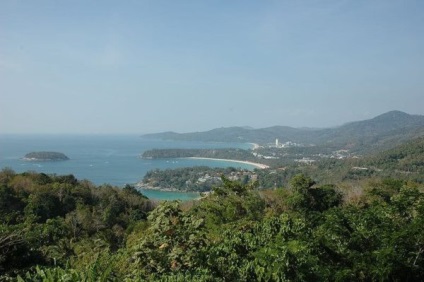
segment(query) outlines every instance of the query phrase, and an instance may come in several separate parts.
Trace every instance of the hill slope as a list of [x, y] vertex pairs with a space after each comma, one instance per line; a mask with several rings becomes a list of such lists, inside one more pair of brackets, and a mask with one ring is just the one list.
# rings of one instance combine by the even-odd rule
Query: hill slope
[[348, 123], [339, 127], [322, 129], [314, 129], [296, 128], [285, 126], [277, 126], [259, 129], [251, 129], [244, 127], [237, 127], [219, 128], [204, 132], [182, 133], [169, 132], [143, 135], [142, 138], [150, 138], [172, 140], [219, 142], [251, 142], [263, 144], [273, 143], [277, 137], [281, 142], [285, 142], [289, 141], [306, 144], [312, 144], [320, 146], [339, 148], [344, 148], [359, 152], [365, 152], [377, 150], [387, 149], [413, 138], [424, 136], [424, 116], [420, 115], [410, 115], [406, 113], [398, 111], [390, 111], [372, 119]]

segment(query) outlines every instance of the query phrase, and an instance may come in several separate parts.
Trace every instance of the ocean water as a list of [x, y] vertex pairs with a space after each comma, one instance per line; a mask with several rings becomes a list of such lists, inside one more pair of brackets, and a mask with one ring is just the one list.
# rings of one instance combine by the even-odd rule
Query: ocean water
[[[51, 174], [72, 174], [79, 179], [86, 179], [98, 185], [109, 184], [122, 187], [126, 184], [135, 184], [143, 178], [147, 171], [154, 169], [161, 169], [198, 166], [223, 167], [237, 167], [249, 169], [254, 169], [252, 165], [222, 161], [186, 159], [176, 159], [144, 160], [139, 157], [146, 150], [157, 148], [237, 148], [249, 149], [252, 145], [240, 143], [217, 143], [170, 141], [144, 139], [135, 135], [0, 135], [0, 169], [7, 167], [17, 172], [33, 171]], [[22, 160], [23, 156], [31, 151], [54, 151], [63, 153], [68, 156], [71, 160], [58, 162], [29, 162]], [[198, 197], [197, 193], [162, 192], [162, 191], [143, 190], [142, 192], [149, 198], [161, 200], [170, 200], [177, 199], [186, 200]]]

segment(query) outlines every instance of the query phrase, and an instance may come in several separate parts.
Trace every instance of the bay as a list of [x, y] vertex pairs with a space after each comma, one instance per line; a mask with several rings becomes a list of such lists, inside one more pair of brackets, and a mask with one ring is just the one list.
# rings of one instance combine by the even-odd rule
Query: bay
[[[236, 167], [248, 169], [253, 169], [253, 165], [223, 161], [187, 159], [171, 159], [149, 160], [141, 159], [140, 156], [144, 151], [155, 148], [163, 149], [170, 148], [236, 148], [249, 149], [252, 145], [245, 143], [219, 143], [157, 140], [144, 139], [136, 135], [12, 135], [0, 134], [0, 168], [10, 168], [19, 173], [29, 171], [42, 172], [48, 174], [72, 174], [79, 179], [86, 179], [98, 185], [107, 184], [122, 187], [127, 184], [135, 184], [140, 181], [149, 170], [199, 166], [222, 167]], [[54, 151], [63, 153], [68, 156], [71, 160], [56, 162], [29, 162], [22, 160], [24, 155], [34, 151]], [[142, 190], [143, 194], [152, 199], [165, 200], [181, 199], [186, 200], [199, 197], [198, 193], [186, 193], [149, 190]]]

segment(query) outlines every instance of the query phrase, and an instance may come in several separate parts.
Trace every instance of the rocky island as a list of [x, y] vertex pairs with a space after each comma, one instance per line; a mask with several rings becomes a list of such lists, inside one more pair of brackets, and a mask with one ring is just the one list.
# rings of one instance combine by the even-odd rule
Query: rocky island
[[25, 155], [23, 159], [23, 160], [28, 161], [60, 161], [69, 160], [69, 156], [68, 158], [65, 154], [57, 152], [48, 152], [42, 151], [44, 152], [31, 152]]

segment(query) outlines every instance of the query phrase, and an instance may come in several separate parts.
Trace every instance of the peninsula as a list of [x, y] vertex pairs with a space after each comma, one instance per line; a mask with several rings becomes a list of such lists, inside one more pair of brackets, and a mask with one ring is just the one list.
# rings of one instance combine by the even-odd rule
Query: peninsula
[[69, 156], [68, 158], [65, 154], [57, 152], [52, 152], [42, 151], [40, 152], [31, 152], [25, 155], [23, 159], [23, 160], [28, 161], [62, 161], [69, 160]]
[[258, 163], [259, 159], [253, 154], [252, 150], [247, 150], [235, 148], [224, 148], [222, 149], [154, 149], [145, 151], [141, 156], [141, 158], [148, 159], [155, 159], [178, 158], [186, 158], [204, 160], [224, 161], [237, 163], [241, 163], [251, 165], [257, 168], [264, 169], [270, 166], [266, 164]]
[[208, 160], [217, 161], [221, 161], [239, 163], [251, 165], [257, 167], [255, 168], [264, 169], [269, 168], [269, 166], [267, 165], [255, 162], [238, 160], [232, 159], [215, 158], [205, 157], [186, 157], [189, 159]]

